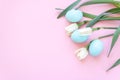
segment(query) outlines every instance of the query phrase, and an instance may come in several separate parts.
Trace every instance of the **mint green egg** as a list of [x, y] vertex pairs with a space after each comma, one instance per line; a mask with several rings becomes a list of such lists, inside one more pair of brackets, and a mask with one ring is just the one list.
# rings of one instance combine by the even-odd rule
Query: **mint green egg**
[[78, 22], [82, 19], [83, 15], [83, 13], [79, 10], [71, 9], [73, 10], [68, 11], [65, 16], [68, 21], [71, 22]]
[[104, 46], [102, 41], [98, 39], [95, 40], [90, 43], [89, 50], [89, 52], [91, 56], [98, 56], [102, 53]]
[[79, 30], [74, 31], [71, 35], [71, 38], [73, 42], [78, 43], [82, 43], [87, 41], [89, 37], [89, 35], [84, 35], [80, 34]]

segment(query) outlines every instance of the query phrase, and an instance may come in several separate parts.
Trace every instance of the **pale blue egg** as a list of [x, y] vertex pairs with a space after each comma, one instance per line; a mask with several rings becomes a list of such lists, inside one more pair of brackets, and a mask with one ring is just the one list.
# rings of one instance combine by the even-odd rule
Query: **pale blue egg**
[[71, 38], [73, 42], [80, 43], [87, 41], [89, 37], [88, 35], [81, 35], [79, 31], [80, 30], [78, 30], [74, 31], [71, 35]]
[[104, 47], [103, 42], [98, 39], [95, 40], [90, 43], [89, 50], [89, 52], [91, 56], [99, 56], [103, 50]]
[[68, 21], [71, 22], [78, 22], [82, 19], [83, 15], [83, 13], [79, 10], [71, 9], [73, 10], [68, 11], [65, 16]]

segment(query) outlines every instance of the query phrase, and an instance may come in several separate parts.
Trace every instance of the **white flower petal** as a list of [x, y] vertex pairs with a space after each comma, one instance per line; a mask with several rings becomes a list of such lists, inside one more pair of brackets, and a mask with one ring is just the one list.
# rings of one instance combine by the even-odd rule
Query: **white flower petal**
[[91, 35], [92, 31], [92, 28], [82, 28], [84, 29], [79, 29], [80, 34], [84, 36], [85, 35]]
[[69, 36], [72, 32], [78, 29], [78, 27], [77, 23], [74, 23], [72, 24], [65, 28], [65, 29], [68, 35], [69, 33]]
[[88, 52], [86, 48], [81, 48], [75, 51], [76, 55], [79, 60], [82, 60], [86, 58], [88, 54]]

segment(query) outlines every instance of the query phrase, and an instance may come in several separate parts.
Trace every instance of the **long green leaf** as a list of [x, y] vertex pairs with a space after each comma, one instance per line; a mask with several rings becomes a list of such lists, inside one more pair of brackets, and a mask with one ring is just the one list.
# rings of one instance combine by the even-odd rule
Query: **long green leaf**
[[85, 2], [80, 5], [79, 5], [77, 9], [83, 6], [91, 5], [96, 4], [108, 4], [106, 3], [113, 4], [120, 3], [120, 1], [115, 1], [107, 0], [109, 1], [105, 0], [96, 0], [92, 1], [89, 1]]
[[[83, 16], [88, 18], [93, 19], [98, 16], [93, 14], [92, 14], [84, 12], [83, 11]], [[106, 17], [108, 16], [102, 18], [99, 20], [120, 20], [120, 17], [108, 17], [110, 16]], [[54, 8], [57, 10], [63, 10], [65, 9], [58, 8]]]
[[[88, 18], [93, 19], [98, 16], [96, 15], [94, 15], [89, 13], [83, 12], [83, 16]], [[112, 17], [108, 16], [107, 18], [107, 16], [100, 19], [101, 20], [120, 20], [120, 17]]]
[[92, 26], [103, 18], [107, 18], [105, 17], [108, 16], [111, 14], [120, 13], [120, 8], [114, 8], [109, 10], [108, 10], [102, 13], [89, 22], [87, 26], [85, 27], [92, 27]]
[[96, 23], [102, 18], [104, 18], [102, 17], [106, 15], [107, 14], [102, 14], [96, 17], [92, 20], [90, 21], [86, 27], [91, 27]]
[[63, 16], [70, 10], [76, 6], [78, 4], [80, 4], [78, 3], [82, 0], [78, 0], [76, 1], [70, 5], [64, 10], [59, 14], [57, 18], [59, 18]]
[[[94, 15], [89, 13], [83, 12], [83, 16], [89, 18], [93, 19], [98, 16], [96, 15]], [[104, 17], [99, 20], [120, 20], [120, 17], [111, 17], [107, 16], [109, 17]]]
[[120, 20], [120, 17], [108, 17], [100, 19], [101, 20]]
[[120, 59], [118, 59], [110, 68], [105, 71], [108, 71], [119, 65], [120, 65]]
[[108, 56], [109, 57], [112, 50], [116, 42], [117, 41], [120, 34], [120, 27], [118, 27], [118, 30], [117, 28], [113, 36], [111, 45], [110, 50]]
[[83, 16], [89, 18], [93, 19], [97, 16], [89, 13], [83, 12]]
[[111, 9], [105, 12], [106, 13], [112, 13], [110, 14], [120, 13], [120, 8], [115, 8]]

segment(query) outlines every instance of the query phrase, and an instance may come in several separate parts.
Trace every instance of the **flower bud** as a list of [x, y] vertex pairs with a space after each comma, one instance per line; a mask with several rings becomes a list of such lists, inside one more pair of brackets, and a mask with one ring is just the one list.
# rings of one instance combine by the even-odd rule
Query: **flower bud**
[[81, 48], [75, 51], [76, 57], [80, 60], [82, 60], [86, 58], [88, 54], [88, 52], [87, 48]]
[[79, 28], [78, 27], [77, 23], [74, 23], [65, 28], [66, 31], [68, 35], [72, 35], [70, 34]]
[[92, 28], [82, 28], [84, 29], [79, 29], [80, 34], [83, 35], [90, 35], [92, 32]]

